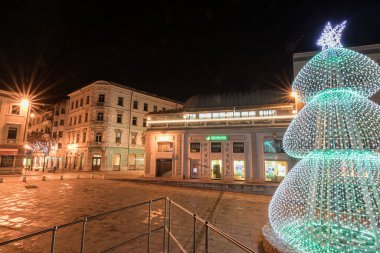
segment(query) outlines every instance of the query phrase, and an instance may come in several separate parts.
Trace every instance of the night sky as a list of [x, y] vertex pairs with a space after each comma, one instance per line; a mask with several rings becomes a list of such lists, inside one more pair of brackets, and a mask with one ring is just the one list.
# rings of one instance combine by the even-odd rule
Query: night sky
[[380, 43], [380, 1], [343, 1], [339, 4], [328, 1], [262, 1], [260, 6], [257, 1], [232, 0], [228, 1], [158, 1], [125, 1], [120, 3], [104, 1], [45, 1], [6, 1], [10, 3], [0, 5], [0, 81], [0, 88], [6, 89], [6, 84], [32, 83], [33, 89], [40, 90], [49, 86], [49, 91], [39, 96], [49, 102], [63, 97], [67, 93], [96, 80], [108, 80], [177, 100], [184, 101], [192, 95], [210, 93], [241, 92], [259, 89], [279, 89], [290, 84], [293, 78], [292, 71], [292, 55], [296, 52], [320, 50], [315, 43], [328, 20], [334, 24], [347, 19], [347, 27], [343, 35], [343, 45], [354, 46], [376, 43]]

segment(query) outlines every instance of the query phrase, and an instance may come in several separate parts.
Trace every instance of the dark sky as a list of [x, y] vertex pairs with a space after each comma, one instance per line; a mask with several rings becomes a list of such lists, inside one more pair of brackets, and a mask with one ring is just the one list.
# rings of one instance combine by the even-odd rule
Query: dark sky
[[[168, 1], [147, 1], [141, 0], [117, 2], [103, 0], [101, 1], [6, 1], [10, 3], [0, 5], [0, 78], [2, 82], [0, 88], [4, 88], [4, 83], [33, 83], [33, 87], [53, 87], [41, 97], [51, 100], [60, 98], [65, 94], [93, 81], [101, 79], [116, 82], [163, 96], [183, 101], [193, 95], [202, 93], [218, 93], [280, 87], [290, 83], [292, 79], [292, 55], [296, 52], [320, 50], [315, 43], [328, 20], [335, 24], [347, 19], [347, 28], [343, 35], [343, 45], [354, 46], [375, 43], [380, 43], [380, 1], [344, 1], [340, 2], [324, 1], [259, 1], [230, 0], [226, 1], [186, 1], [182, 0]], [[36, 68], [36, 76], [32, 73]], [[11, 76], [17, 79], [13, 82]]]

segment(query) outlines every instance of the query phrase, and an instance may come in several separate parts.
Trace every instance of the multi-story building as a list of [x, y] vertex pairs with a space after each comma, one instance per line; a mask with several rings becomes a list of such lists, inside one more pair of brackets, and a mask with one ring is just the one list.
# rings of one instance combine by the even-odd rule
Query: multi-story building
[[67, 120], [68, 100], [63, 100], [63, 101], [56, 103], [53, 108], [53, 119], [52, 132], [51, 136], [54, 140], [56, 144], [55, 148], [51, 152], [51, 163], [49, 164], [49, 168], [62, 169], [64, 168], [64, 164], [66, 153], [66, 149], [65, 136]]
[[64, 168], [91, 171], [101, 170], [103, 171], [144, 169], [145, 151], [145, 137], [144, 132], [146, 128], [146, 120], [145, 116], [148, 112], [159, 111], [181, 108], [181, 103], [118, 84], [105, 81], [96, 81], [69, 94], [66, 130], [65, 136], [66, 150]]
[[243, 180], [250, 182], [279, 182], [284, 178], [290, 168], [294, 165], [295, 161], [285, 153], [282, 147], [282, 137], [290, 122], [296, 114], [296, 110], [294, 101], [283, 99], [284, 94], [279, 94], [273, 91], [263, 91], [245, 94], [214, 96], [196, 96], [189, 99], [182, 109], [176, 111], [152, 113], [148, 114], [148, 129], [146, 133], [146, 162], [145, 177], [152, 177], [166, 176], [180, 179], [184, 178], [193, 179], [220, 179], [224, 181]]
[[9, 173], [19, 173], [23, 170], [24, 147], [24, 143], [26, 132], [25, 126], [29, 107], [29, 103], [23, 103], [22, 104], [16, 93], [0, 90], [0, 174]]

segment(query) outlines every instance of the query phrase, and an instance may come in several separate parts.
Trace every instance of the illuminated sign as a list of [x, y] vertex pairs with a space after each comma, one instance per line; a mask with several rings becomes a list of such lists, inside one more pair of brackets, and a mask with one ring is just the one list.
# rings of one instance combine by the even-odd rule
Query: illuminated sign
[[160, 136], [156, 136], [156, 141], [159, 142], [173, 142], [174, 139], [173, 136], [166, 135], [162, 135]]
[[224, 141], [228, 140], [228, 136], [222, 135], [216, 135], [214, 136], [206, 136], [206, 141]]

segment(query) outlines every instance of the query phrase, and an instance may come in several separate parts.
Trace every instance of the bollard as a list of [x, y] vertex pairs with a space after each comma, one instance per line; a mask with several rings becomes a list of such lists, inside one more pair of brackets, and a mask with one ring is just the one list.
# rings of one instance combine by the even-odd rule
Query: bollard
[[78, 173], [77, 178], [78, 179], [80, 179], [80, 175]]
[[105, 179], [105, 176], [104, 173], [102, 179]]
[[23, 176], [23, 182], [26, 182], [26, 176]]
[[0, 183], [3, 183], [3, 178], [0, 178]]
[[44, 175], [42, 178], [43, 181], [46, 181], [46, 177]]
[[63, 175], [61, 175], [60, 178], [60, 180], [63, 180]]
[[94, 178], [92, 173], [90, 176], [91, 180], [92, 179]]

